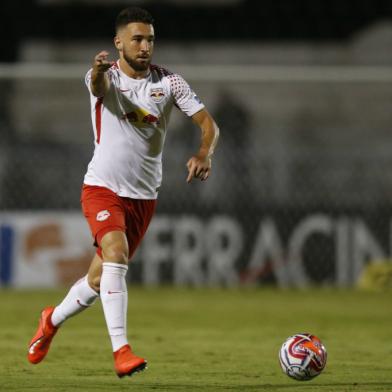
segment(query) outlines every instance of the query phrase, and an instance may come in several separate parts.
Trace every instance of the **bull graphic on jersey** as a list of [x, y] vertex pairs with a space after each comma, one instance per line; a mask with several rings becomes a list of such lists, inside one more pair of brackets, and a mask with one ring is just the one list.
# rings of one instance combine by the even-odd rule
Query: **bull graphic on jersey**
[[147, 111], [147, 110], [140, 108], [134, 108], [132, 111], [125, 113], [122, 115], [122, 119], [127, 120], [132, 123], [136, 125], [142, 126], [147, 124], [154, 125], [160, 125], [160, 119]]
[[152, 88], [150, 91], [150, 96], [152, 100], [156, 103], [159, 103], [164, 99], [165, 95], [163, 89], [164, 88]]

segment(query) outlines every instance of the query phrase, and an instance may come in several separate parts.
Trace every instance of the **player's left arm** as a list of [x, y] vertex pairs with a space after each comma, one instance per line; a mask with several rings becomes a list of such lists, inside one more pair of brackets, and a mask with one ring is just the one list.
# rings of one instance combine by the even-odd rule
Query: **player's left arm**
[[212, 117], [205, 108], [192, 115], [191, 117], [193, 121], [201, 129], [201, 144], [198, 152], [189, 159], [186, 165], [188, 169], [188, 176], [186, 181], [190, 183], [194, 177], [204, 181], [209, 177], [211, 170], [211, 159], [219, 137], [219, 128]]

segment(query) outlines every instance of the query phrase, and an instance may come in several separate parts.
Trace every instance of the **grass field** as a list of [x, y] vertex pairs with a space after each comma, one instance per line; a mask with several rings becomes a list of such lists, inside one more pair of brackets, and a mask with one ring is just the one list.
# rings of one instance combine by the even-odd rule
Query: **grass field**
[[[392, 391], [392, 292], [370, 293], [337, 290], [279, 291], [271, 289], [226, 290], [198, 289], [157, 289], [133, 288], [129, 291], [128, 331], [135, 351], [149, 360], [149, 369], [130, 378], [118, 379], [113, 372], [111, 350], [100, 303], [67, 322], [59, 332], [45, 361], [38, 365], [30, 365], [26, 359], [27, 344], [35, 330], [39, 313], [43, 305], [55, 304], [64, 296], [64, 291], [1, 291], [0, 343], [2, 352], [0, 358], [0, 391], [38, 391], [42, 392], [83, 391], [272, 391], [335, 391]], [[282, 373], [278, 364], [278, 350], [285, 337], [298, 332], [312, 332], [323, 340], [329, 355], [326, 369], [319, 377], [307, 382], [293, 381]]]

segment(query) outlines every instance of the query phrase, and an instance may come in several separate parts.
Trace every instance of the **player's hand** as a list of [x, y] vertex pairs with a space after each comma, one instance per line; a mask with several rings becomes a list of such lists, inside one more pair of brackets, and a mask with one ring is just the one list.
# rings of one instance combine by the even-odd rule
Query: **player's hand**
[[197, 155], [192, 157], [188, 161], [186, 165], [188, 169], [188, 176], [186, 182], [190, 183], [194, 177], [202, 181], [206, 180], [209, 176], [211, 169], [211, 159], [208, 157], [202, 157]]
[[102, 73], [106, 72], [114, 63], [114, 61], [108, 61], [108, 59], [109, 53], [106, 51], [102, 51], [96, 55], [94, 59], [93, 65], [93, 69], [97, 72]]

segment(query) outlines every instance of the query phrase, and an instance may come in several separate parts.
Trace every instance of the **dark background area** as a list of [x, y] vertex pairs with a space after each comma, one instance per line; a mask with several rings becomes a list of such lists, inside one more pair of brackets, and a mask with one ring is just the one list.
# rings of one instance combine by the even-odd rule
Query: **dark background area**
[[[392, 2], [387, 0], [333, 0], [329, 1], [319, 0], [280, 0], [268, 1], [246, 0], [234, 5], [189, 5], [183, 6], [171, 3], [155, 1], [142, 5], [140, 1], [136, 5], [145, 6], [156, 18], [155, 26], [159, 40], [180, 41], [219, 41], [236, 40], [240, 41], [281, 40], [305, 40], [315, 42], [348, 39], [350, 35], [377, 20], [392, 17]], [[73, 2], [58, 5], [42, 4], [36, 1], [20, 1], [1, 1], [0, 10], [2, 17], [1, 28], [0, 61], [7, 62], [16, 60], [18, 43], [25, 38], [48, 38], [60, 40], [95, 38], [105, 38], [113, 34], [113, 22], [118, 12], [130, 2], [110, 6], [110, 2], [105, 5], [80, 4]]]

